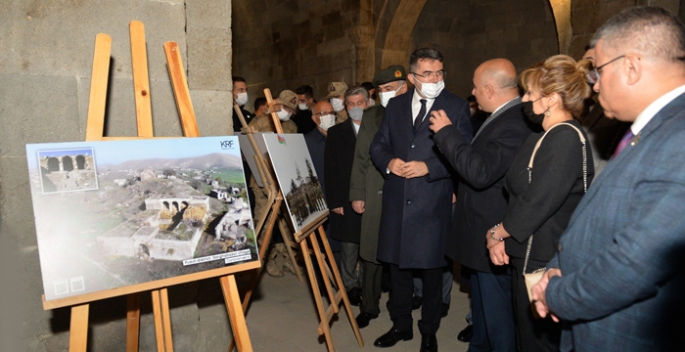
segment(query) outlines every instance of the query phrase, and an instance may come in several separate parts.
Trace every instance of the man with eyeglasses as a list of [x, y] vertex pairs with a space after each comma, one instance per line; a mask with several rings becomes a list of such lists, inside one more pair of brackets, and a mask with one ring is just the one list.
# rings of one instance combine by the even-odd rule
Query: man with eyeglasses
[[606, 116], [632, 123], [602, 174], [597, 177], [576, 209], [560, 241], [557, 254], [546, 266], [547, 270], [532, 292], [537, 312], [542, 316], [564, 321], [561, 345], [561, 351], [679, 351], [685, 344], [683, 329], [685, 278], [685, 218], [682, 213], [682, 204], [685, 197], [685, 164], [683, 160], [683, 143], [685, 134], [685, 27], [676, 16], [659, 7], [633, 7], [613, 16], [594, 35], [596, 69], [589, 74]]
[[[588, 139], [591, 147], [595, 173], [595, 178], [601, 173], [613, 154], [618, 143], [621, 137], [629, 127], [628, 123], [622, 122], [605, 116], [604, 111], [598, 100], [599, 95], [595, 92], [588, 100], [588, 111], [586, 116], [580, 120], [588, 135]], [[582, 59], [591, 61], [594, 65], [595, 50], [594, 46], [588, 45]]]
[[445, 90], [442, 53], [434, 49], [422, 48], [413, 52], [410, 58], [410, 74], [407, 79], [416, 86], [409, 93], [394, 98], [389, 101], [380, 127], [370, 147], [370, 155], [375, 165], [383, 174], [386, 179], [383, 188], [383, 201], [377, 258], [390, 266], [391, 282], [390, 312], [393, 323], [392, 328], [373, 343], [378, 347], [388, 347], [413, 338], [412, 321], [413, 272], [423, 279], [423, 295], [422, 318], [418, 324], [422, 336], [421, 351], [437, 351], [436, 333], [440, 325], [442, 296], [442, 274], [447, 262], [445, 258], [445, 248], [450, 231], [453, 188], [449, 167], [439, 153], [432, 137], [427, 117], [432, 110], [446, 110], [451, 121], [467, 140], [471, 140], [470, 112], [467, 102]]
[[370, 320], [377, 318], [380, 312], [379, 302], [381, 294], [381, 284], [383, 267], [376, 259], [382, 203], [384, 177], [374, 166], [369, 156], [369, 147], [381, 123], [385, 107], [392, 98], [403, 94], [407, 91], [406, 72], [403, 66], [393, 65], [377, 73], [374, 78], [373, 83], [379, 93], [380, 103], [365, 110], [357, 137], [350, 184], [349, 199], [355, 212], [362, 214], [362, 218], [360, 242], [360, 256], [362, 260], [362, 302], [360, 306], [360, 314], [355, 318], [360, 329], [369, 325]]

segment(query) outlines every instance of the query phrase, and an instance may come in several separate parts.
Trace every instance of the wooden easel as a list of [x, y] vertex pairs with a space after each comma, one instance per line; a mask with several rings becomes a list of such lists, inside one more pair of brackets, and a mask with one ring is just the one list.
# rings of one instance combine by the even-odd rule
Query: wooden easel
[[[315, 300], [320, 321], [317, 331], [319, 335], [324, 335], [329, 351], [335, 351], [330, 330], [330, 323], [333, 316], [339, 312], [339, 306], [342, 301], [360, 347], [364, 346], [363, 341], [348, 299], [342, 280], [323, 227], [329, 213], [325, 212], [305, 227], [293, 235], [295, 240], [299, 243], [305, 262], [310, 283]], [[325, 309], [310, 254], [314, 254], [321, 272], [330, 305]], [[275, 103], [268, 87], [264, 92], [277, 133], [282, 134], [283, 130], [279, 119], [274, 108]], [[248, 128], [248, 136], [256, 152], [254, 157], [259, 158], [258, 162], [260, 175], [271, 174], [266, 167], [266, 162], [258, 151], [254, 138]], [[267, 175], [270, 192], [278, 192], [276, 199], [271, 209], [272, 213], [280, 207], [284, 198], [281, 192], [276, 188], [273, 176]], [[260, 271], [258, 269], [254, 275], [244, 298], [242, 308], [246, 311], [253, 291], [258, 281]], [[260, 249], [260, 258], [263, 258], [261, 251], [269, 246], [265, 244], [269, 240], [275, 216], [272, 216], [264, 241]], [[235, 109], [243, 126], [247, 126], [239, 108], [236, 104]], [[323, 244], [324, 253], [319, 245], [318, 240]], [[233, 348], [233, 340], [228, 351], [231, 352]], [[311, 252], [307, 241], [311, 242]], [[266, 188], [268, 182], [264, 182]]]
[[[243, 312], [234, 275], [235, 272], [259, 268], [259, 261], [238, 268], [227, 267], [143, 284], [54, 301], [44, 301], [44, 309], [50, 309], [71, 306], [70, 340], [69, 352], [85, 352], [87, 345], [89, 302], [106, 298], [127, 295], [127, 325], [126, 352], [138, 351], [139, 345], [140, 310], [140, 291], [151, 291], [158, 352], [173, 352], [173, 346], [167, 287], [182, 283], [191, 282], [211, 277], [220, 276], [220, 282], [233, 332], [240, 351], [253, 351]], [[131, 21], [130, 26], [130, 34], [135, 98], [138, 132], [138, 137], [103, 137], [111, 45], [111, 36], [101, 33], [96, 36], [86, 132], [86, 141], [133, 139], [140, 138], [153, 138], [153, 130], [144, 25], [138, 21]], [[177, 107], [182, 124], [184, 137], [198, 137], [199, 133], [178, 46], [175, 42], [166, 42], [164, 48]]]

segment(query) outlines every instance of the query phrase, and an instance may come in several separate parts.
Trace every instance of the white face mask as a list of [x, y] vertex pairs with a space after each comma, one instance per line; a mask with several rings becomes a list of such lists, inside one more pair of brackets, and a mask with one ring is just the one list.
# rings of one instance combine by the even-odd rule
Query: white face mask
[[320, 116], [321, 122], [318, 126], [325, 131], [326, 131], [331, 127], [335, 125], [335, 121], [336, 119], [335, 115], [329, 114], [325, 115]]
[[342, 99], [336, 98], [331, 98], [330, 101], [331, 104], [334, 110], [334, 111], [339, 112], [343, 110], [344, 109], [344, 105]]
[[398, 88], [398, 89], [394, 91], [384, 92], [380, 92], [379, 95], [381, 102], [382, 107], [387, 107], [387, 105], [390, 99], [396, 96], [397, 92], [401, 89], [404, 84], [403, 82]]
[[425, 97], [429, 99], [433, 99], [437, 98], [444, 88], [444, 79], [436, 83], [424, 83], [419, 81], [421, 84], [421, 89], [419, 89], [420, 93]]
[[242, 92], [244, 93], [238, 93], [236, 98], [235, 101], [239, 106], [242, 106], [246, 104], [248, 100], [248, 93], [246, 92]]
[[360, 107], [353, 107], [355, 108], [348, 109], [348, 114], [351, 119], [355, 121], [360, 121], [362, 120], [363, 112], [364, 110]]
[[282, 109], [276, 113], [281, 121], [286, 121], [290, 120], [291, 115], [292, 114], [284, 109]]
[[305, 103], [299, 103], [298, 106], [299, 110], [303, 111], [308, 109], [308, 105]]

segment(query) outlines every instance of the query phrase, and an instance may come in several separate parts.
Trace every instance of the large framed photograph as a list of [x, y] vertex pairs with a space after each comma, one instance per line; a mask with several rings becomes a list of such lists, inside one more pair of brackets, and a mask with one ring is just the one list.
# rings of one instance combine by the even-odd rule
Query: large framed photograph
[[303, 134], [264, 134], [263, 136], [273, 168], [282, 192], [285, 197], [285, 202], [290, 215], [295, 232], [298, 232], [328, 210], [320, 183], [312, 162]]
[[26, 149], [42, 276], [46, 301], [152, 282], [259, 260], [238, 138], [234, 136], [222, 137], [186, 138], [44, 144], [27, 144]]

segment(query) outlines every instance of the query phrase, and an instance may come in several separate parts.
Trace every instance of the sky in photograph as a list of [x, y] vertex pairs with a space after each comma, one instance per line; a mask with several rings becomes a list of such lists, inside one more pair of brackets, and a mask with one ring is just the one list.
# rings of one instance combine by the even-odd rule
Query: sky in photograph
[[38, 160], [37, 152], [40, 151], [42, 155], [65, 155], [64, 150], [94, 150], [96, 162], [98, 164], [118, 164], [126, 161], [155, 158], [164, 158], [175, 159], [199, 156], [218, 152], [232, 155], [240, 156], [239, 142], [237, 136], [222, 136], [218, 137], [182, 138], [164, 138], [145, 140], [138, 140], [87, 142], [52, 143], [42, 144], [27, 144], [26, 146], [29, 168], [36, 168]]

